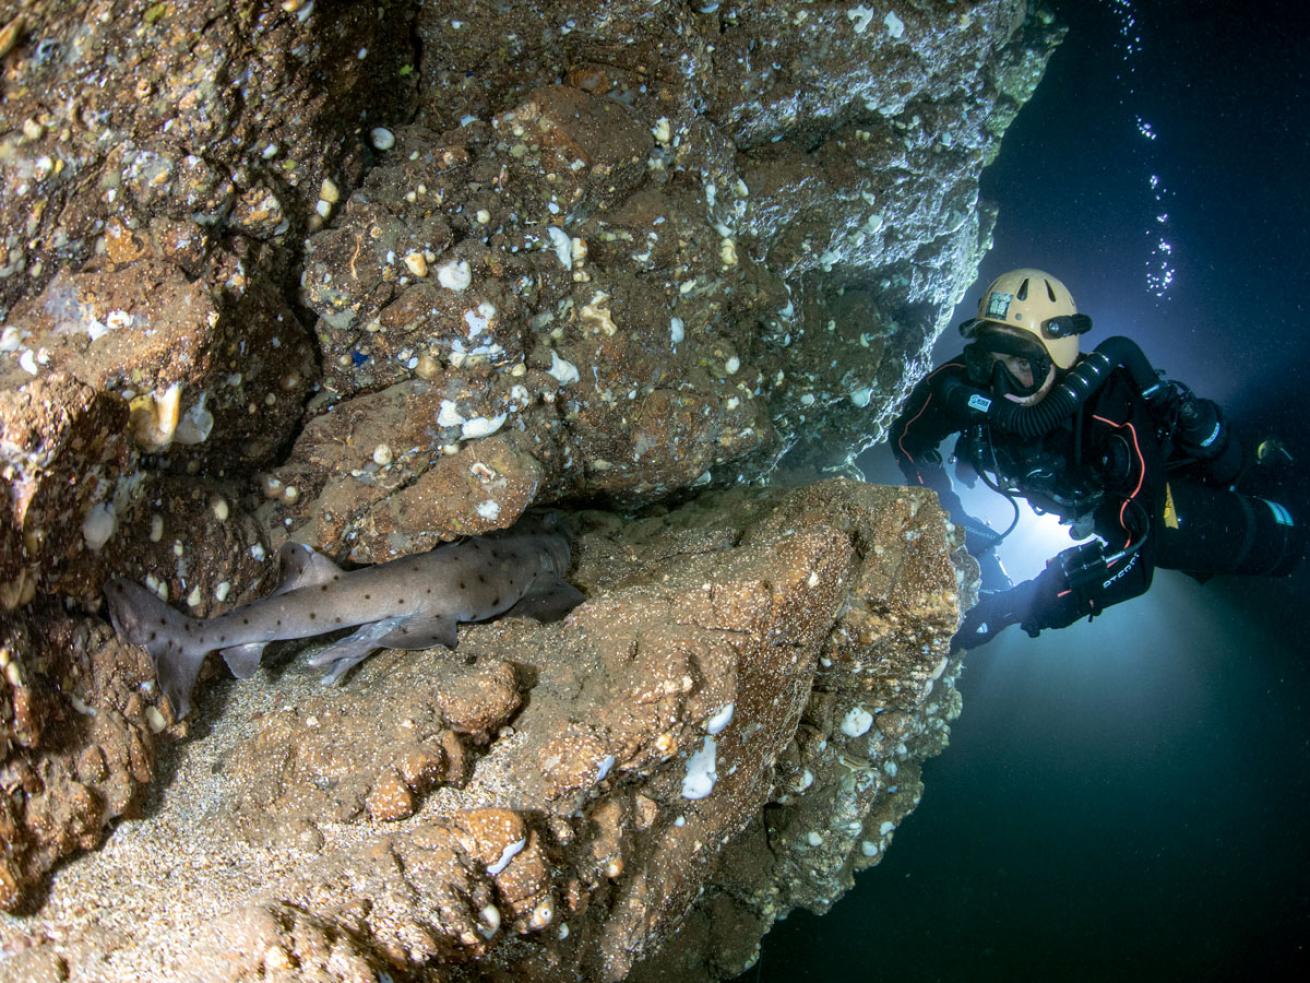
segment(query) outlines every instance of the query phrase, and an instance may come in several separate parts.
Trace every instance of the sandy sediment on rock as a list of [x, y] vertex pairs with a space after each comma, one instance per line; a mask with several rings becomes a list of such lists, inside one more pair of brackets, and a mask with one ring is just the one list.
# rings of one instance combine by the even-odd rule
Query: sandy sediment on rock
[[[140, 818], [121, 822], [103, 848], [62, 866], [39, 913], [0, 922], [6, 963], [16, 972], [98, 980], [316, 978], [464, 979], [504, 971], [526, 980], [621, 979], [642, 955], [658, 968], [665, 941], [730, 894], [748, 939], [730, 951], [679, 943], [673, 959], [696, 962], [686, 978], [722, 978], [748, 961], [754, 940], [787, 907], [834, 899], [852, 870], [873, 861], [861, 843], [887, 844], [890, 829], [918, 800], [917, 780], [886, 778], [940, 749], [945, 733], [924, 707], [951, 703], [954, 665], [946, 653], [961, 591], [948, 524], [928, 494], [837, 481], [795, 491], [713, 493], [678, 510], [631, 521], [603, 513], [585, 514], [574, 577], [590, 598], [561, 624], [512, 620], [462, 628], [459, 650], [378, 654], [341, 688], [325, 689], [294, 659], [243, 683], [216, 680], [202, 697], [187, 737], [163, 752], [163, 780]], [[875, 780], [841, 790], [856, 755]], [[824, 846], [772, 830], [824, 829]], [[900, 717], [891, 743], [870, 722]], [[427, 771], [411, 765], [414, 748], [431, 748]], [[759, 824], [767, 804], [772, 843], [767, 846]]]

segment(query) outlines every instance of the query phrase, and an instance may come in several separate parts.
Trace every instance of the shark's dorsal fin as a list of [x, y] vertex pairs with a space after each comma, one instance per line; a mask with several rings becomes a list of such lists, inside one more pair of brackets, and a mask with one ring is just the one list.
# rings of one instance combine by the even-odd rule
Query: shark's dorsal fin
[[282, 594], [302, 587], [319, 585], [334, 580], [344, 573], [332, 560], [304, 544], [288, 542], [279, 549], [279, 559], [281, 567], [281, 581], [274, 594]]

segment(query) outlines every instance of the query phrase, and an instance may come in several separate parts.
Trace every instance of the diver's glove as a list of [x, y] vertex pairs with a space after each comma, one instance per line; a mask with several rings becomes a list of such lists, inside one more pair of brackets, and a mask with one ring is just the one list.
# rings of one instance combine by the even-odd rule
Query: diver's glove
[[1019, 624], [1030, 637], [1036, 637], [1042, 629], [1059, 621], [1058, 613], [1064, 606], [1061, 592], [1065, 590], [1065, 580], [1059, 568], [1051, 566], [1037, 577], [1004, 591], [982, 592], [978, 604], [967, 613], [958, 631], [952, 640], [951, 651], [970, 650], [986, 643], [1010, 625]]
[[960, 628], [952, 640], [951, 651], [969, 650], [985, 644], [1010, 625], [1022, 622], [1029, 617], [1036, 594], [1037, 582], [1034, 578], [1008, 590], [981, 593], [979, 601], [965, 616]]

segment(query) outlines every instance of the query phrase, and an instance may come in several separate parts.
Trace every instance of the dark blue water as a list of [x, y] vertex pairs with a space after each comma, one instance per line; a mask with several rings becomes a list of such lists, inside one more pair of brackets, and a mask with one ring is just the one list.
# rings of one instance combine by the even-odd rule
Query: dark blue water
[[[1310, 958], [1310, 571], [1285, 580], [1218, 578], [1205, 585], [1161, 571], [1150, 593], [1087, 622], [1031, 640], [1014, 629], [970, 655], [961, 683], [965, 706], [946, 753], [926, 766], [923, 804], [899, 829], [882, 865], [859, 876], [856, 890], [821, 920], [800, 911], [774, 929], [749, 980], [1208, 980], [1305, 978]], [[1252, 434], [1278, 433], [1300, 459], [1285, 496], [1305, 504], [1309, 461], [1310, 315], [1310, 88], [1301, 41], [1302, 4], [1167, 2], [1133, 4], [1141, 52], [1124, 60], [1122, 22], [1109, 4], [1081, 0], [1056, 6], [1073, 30], [984, 180], [985, 192], [1002, 207], [995, 243], [969, 304], [993, 275], [1015, 266], [1041, 266], [1061, 277], [1096, 323], [1089, 345], [1112, 333], [1133, 336], [1157, 366], [1221, 403]], [[1069, 542], [1048, 528], [1026, 526], [1008, 545], [1008, 563], [1026, 577]], [[1162, 300], [1151, 282], [1164, 232], [1173, 278]], [[873, 480], [896, 480], [888, 451], [877, 448], [862, 461]], [[947, 337], [938, 354], [958, 353], [960, 340]], [[1155, 140], [1143, 138], [1137, 119], [1149, 121]]]

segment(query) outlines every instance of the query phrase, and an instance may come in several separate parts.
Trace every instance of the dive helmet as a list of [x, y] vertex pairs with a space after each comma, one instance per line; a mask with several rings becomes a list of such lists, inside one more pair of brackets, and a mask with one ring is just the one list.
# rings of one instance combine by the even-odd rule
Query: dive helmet
[[[1052, 364], [1063, 371], [1072, 368], [1079, 355], [1079, 336], [1091, 328], [1091, 317], [1078, 313], [1071, 294], [1061, 281], [1040, 269], [1022, 268], [1002, 274], [989, 285], [980, 302], [977, 316], [966, 321], [959, 327], [963, 337], [975, 340], [964, 352], [970, 375], [979, 385], [991, 382], [996, 371], [1003, 373], [1008, 383], [1004, 388], [1026, 396], [1037, 390], [1044, 381]], [[1033, 387], [1021, 387], [1005, 370], [994, 367], [988, 355], [993, 352], [1027, 358], [1032, 365], [1034, 382]]]

